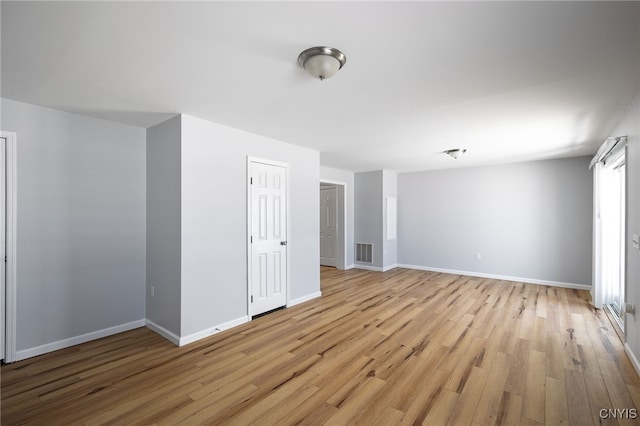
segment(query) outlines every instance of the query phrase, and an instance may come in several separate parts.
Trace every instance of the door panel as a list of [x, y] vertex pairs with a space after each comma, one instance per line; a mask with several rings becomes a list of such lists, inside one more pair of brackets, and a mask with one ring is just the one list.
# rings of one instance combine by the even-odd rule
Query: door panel
[[6, 289], [6, 262], [4, 261], [6, 254], [6, 165], [6, 138], [0, 138], [0, 163], [1, 167], [0, 174], [0, 359], [5, 359], [6, 322], [6, 303], [5, 299]]
[[320, 264], [326, 266], [336, 266], [337, 238], [337, 190], [335, 186], [320, 189]]
[[286, 167], [256, 162], [250, 162], [252, 180], [250, 201], [251, 205], [251, 217], [250, 230], [251, 236], [250, 293], [250, 315], [256, 315], [286, 305], [287, 301], [287, 259], [286, 172]]

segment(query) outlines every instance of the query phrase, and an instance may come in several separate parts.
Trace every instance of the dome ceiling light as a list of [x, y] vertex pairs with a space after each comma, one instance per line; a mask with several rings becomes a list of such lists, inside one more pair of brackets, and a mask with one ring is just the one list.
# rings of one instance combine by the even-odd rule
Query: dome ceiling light
[[467, 150], [465, 149], [452, 149], [444, 151], [444, 153], [450, 156], [455, 159], [459, 158], [462, 154], [466, 153]]
[[323, 46], [317, 46], [305, 50], [298, 56], [298, 63], [312, 76], [321, 80], [330, 78], [340, 69], [346, 64], [346, 56], [339, 50], [335, 48]]

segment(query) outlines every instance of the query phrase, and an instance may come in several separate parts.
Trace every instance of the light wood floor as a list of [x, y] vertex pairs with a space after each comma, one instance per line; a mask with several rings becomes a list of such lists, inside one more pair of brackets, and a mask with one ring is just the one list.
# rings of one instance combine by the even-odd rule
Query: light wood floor
[[[584, 425], [600, 424], [600, 408], [634, 409], [640, 406], [640, 381], [606, 315], [589, 307], [588, 292], [402, 269], [382, 273], [322, 268], [322, 298], [277, 312], [179, 349], [148, 329], [143, 328], [2, 367], [2, 424], [225, 424], [392, 425], [396, 424], [509, 425], [561, 424]], [[638, 420], [603, 419], [601, 424], [638, 424]]]

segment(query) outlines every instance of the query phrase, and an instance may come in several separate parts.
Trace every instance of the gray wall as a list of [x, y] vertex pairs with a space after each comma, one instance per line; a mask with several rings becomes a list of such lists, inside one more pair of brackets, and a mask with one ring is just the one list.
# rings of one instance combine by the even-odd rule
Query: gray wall
[[387, 211], [386, 207], [387, 197], [397, 197], [397, 182], [398, 176], [396, 172], [385, 170], [355, 173], [354, 179], [355, 193], [354, 199], [355, 211], [354, 217], [355, 225], [355, 242], [369, 243], [373, 244], [373, 264], [367, 264], [360, 262], [354, 262], [358, 265], [386, 270], [397, 266], [397, 250], [398, 238], [387, 240]]
[[[591, 285], [592, 215], [592, 178], [588, 167], [589, 157], [574, 158], [511, 164], [507, 165], [400, 174], [398, 180], [399, 240], [398, 255], [400, 264], [576, 284]], [[476, 260], [476, 253], [481, 253], [481, 260]]]
[[320, 291], [319, 266], [319, 153], [314, 151], [192, 117], [182, 115], [182, 336], [200, 332], [214, 326], [247, 316], [247, 155], [289, 164], [290, 233], [288, 237], [290, 256], [290, 294], [292, 299], [308, 297]]
[[[321, 166], [320, 169], [320, 181], [336, 181], [345, 183], [344, 188], [346, 191], [346, 216], [345, 220], [346, 226], [346, 268], [353, 267], [354, 261], [354, 172], [340, 170]], [[339, 214], [342, 214], [343, 208], [339, 205]]]
[[[2, 99], [2, 130], [18, 133], [17, 326], [17, 350], [32, 353], [35, 348], [147, 319], [181, 338], [247, 316], [246, 248], [246, 155], [290, 163], [290, 300], [310, 298], [319, 293], [319, 153], [191, 117], [178, 116], [147, 130]], [[150, 286], [155, 287], [155, 296], [150, 296]]]
[[[623, 118], [610, 133], [611, 137], [628, 135], [626, 157], [626, 181], [627, 185], [626, 200], [627, 239], [626, 250], [626, 302], [636, 306], [636, 311], [640, 311], [640, 250], [633, 248], [631, 239], [633, 234], [640, 235], [640, 94], [638, 94], [628, 108]], [[627, 314], [626, 329], [626, 339], [628, 348], [636, 359], [636, 368], [640, 368], [637, 363], [640, 358], [640, 322]]]
[[[146, 318], [180, 337], [181, 293], [181, 144], [181, 117], [177, 116], [147, 130], [146, 153], [147, 162], [146, 185], [146, 195], [147, 211], [146, 218], [147, 236], [146, 243], [147, 251], [146, 272], [147, 276], [146, 291]], [[154, 286], [154, 296], [151, 296], [151, 286]]]
[[355, 173], [354, 178], [354, 188], [355, 186], [354, 203], [355, 229], [354, 233], [355, 243], [369, 243], [373, 244], [373, 260], [372, 264], [366, 264], [355, 261], [356, 265], [360, 264], [379, 268], [383, 268], [383, 242], [382, 238], [383, 220], [383, 199], [382, 195], [383, 175], [383, 171], [373, 171], [371, 172], [365, 172]]
[[1, 130], [17, 132], [17, 301], [17, 350], [21, 351], [144, 319], [145, 309], [145, 130], [9, 100], [2, 99]]

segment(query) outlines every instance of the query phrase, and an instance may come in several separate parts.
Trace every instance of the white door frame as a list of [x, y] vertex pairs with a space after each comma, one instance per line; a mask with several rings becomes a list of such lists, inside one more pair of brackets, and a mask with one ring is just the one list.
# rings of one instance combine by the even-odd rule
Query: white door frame
[[330, 184], [340, 186], [342, 187], [342, 196], [340, 196], [341, 191], [337, 190], [337, 200], [338, 204], [341, 202], [343, 206], [342, 217], [343, 218], [342, 222], [337, 218], [338, 229], [337, 238], [337, 244], [342, 246], [342, 259], [336, 259], [337, 261], [336, 265], [338, 269], [347, 269], [348, 265], [347, 260], [347, 238], [348, 232], [347, 225], [348, 221], [347, 210], [347, 202], [348, 198], [347, 193], [347, 183], [345, 182], [326, 179], [320, 179], [320, 184]]
[[17, 149], [17, 134], [13, 132], [0, 131], [0, 137], [6, 139], [6, 195], [6, 254], [7, 258], [6, 265], [6, 278], [5, 282], [6, 288], [5, 307], [5, 362], [12, 362], [16, 360], [16, 252], [17, 184], [17, 163], [16, 159]]
[[252, 163], [260, 163], [285, 168], [286, 184], [286, 229], [287, 241], [286, 260], [287, 264], [286, 271], [286, 306], [289, 306], [291, 298], [291, 284], [290, 277], [291, 263], [290, 258], [292, 237], [291, 239], [290, 224], [291, 220], [290, 209], [291, 202], [290, 201], [290, 171], [288, 163], [275, 161], [252, 156], [247, 156], [247, 178], [246, 182], [247, 188], [247, 232], [246, 236], [247, 256], [247, 315], [250, 321], [252, 316], [251, 305], [251, 296], [252, 290], [251, 286], [252, 268], [252, 247], [251, 243], [252, 227], [252, 196], [251, 181]]

